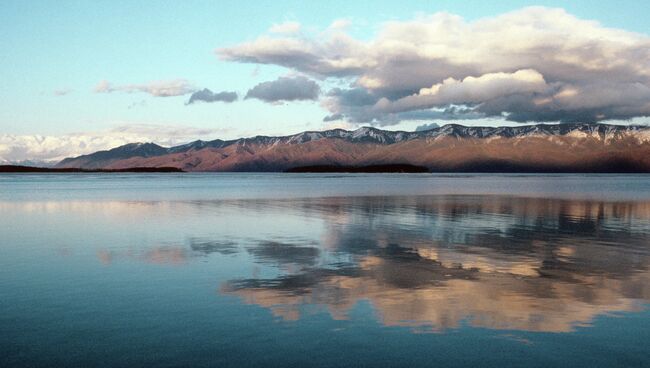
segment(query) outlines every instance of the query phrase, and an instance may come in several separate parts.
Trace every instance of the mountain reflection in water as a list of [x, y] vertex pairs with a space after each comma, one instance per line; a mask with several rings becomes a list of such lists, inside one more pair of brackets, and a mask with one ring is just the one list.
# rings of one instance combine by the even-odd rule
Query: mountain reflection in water
[[[323, 230], [320, 239], [280, 241], [276, 239], [240, 240], [237, 248], [217, 242], [213, 251], [231, 253], [238, 249], [251, 255], [253, 262], [274, 266], [278, 270], [273, 277], [256, 277], [233, 279], [220, 285], [220, 292], [240, 296], [246, 303], [264, 306], [284, 320], [299, 320], [306, 306], [325, 307], [334, 319], [346, 319], [353, 306], [364, 299], [371, 303], [382, 323], [388, 326], [410, 326], [435, 330], [453, 329], [465, 323], [475, 327], [568, 333], [578, 326], [588, 326], [595, 316], [605, 313], [640, 310], [650, 298], [650, 202], [609, 202], [519, 198], [499, 196], [366, 197], [309, 199], [285, 201], [251, 201], [218, 202], [202, 205], [234, 207], [261, 216], [279, 210], [304, 218], [322, 220]], [[210, 248], [204, 243], [190, 246], [196, 251], [209, 252]], [[273, 234], [279, 238], [288, 234]]]
[[0, 367], [134, 367], [272, 367], [378, 367], [479, 366], [492, 367], [619, 367], [648, 366], [650, 329], [650, 181], [643, 175], [401, 175], [225, 174], [11, 175], [0, 177]]
[[[258, 199], [191, 201], [84, 201], [0, 202], [0, 212], [14, 214], [4, 220], [20, 224], [30, 222], [52, 234], [50, 229], [71, 229], [85, 223], [86, 231], [104, 239], [92, 250], [94, 259], [105, 268], [131, 260], [153, 265], [193, 268], [199, 260], [214, 262], [220, 273], [215, 285], [220, 296], [235, 296], [238, 302], [265, 307], [281, 320], [296, 321], [315, 311], [326, 311], [336, 320], [354, 319], [350, 313], [359, 302], [369, 302], [380, 322], [387, 326], [406, 326], [421, 330], [443, 331], [463, 326], [531, 331], [568, 332], [579, 326], [589, 326], [598, 315], [642, 310], [650, 300], [650, 202], [552, 199], [503, 196], [429, 196], [339, 197], [289, 199]], [[90, 248], [69, 246], [70, 232], [62, 232], [62, 246], [56, 254], [68, 257]]]

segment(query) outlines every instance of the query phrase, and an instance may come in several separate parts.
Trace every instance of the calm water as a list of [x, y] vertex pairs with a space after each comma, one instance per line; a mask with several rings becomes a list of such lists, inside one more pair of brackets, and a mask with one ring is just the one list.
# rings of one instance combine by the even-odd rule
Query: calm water
[[523, 366], [610, 367], [650, 366], [650, 177], [597, 175], [399, 175], [151, 174], [101, 175], [77, 174], [69, 175], [0, 175], [0, 366], [212, 367], [279, 366]]

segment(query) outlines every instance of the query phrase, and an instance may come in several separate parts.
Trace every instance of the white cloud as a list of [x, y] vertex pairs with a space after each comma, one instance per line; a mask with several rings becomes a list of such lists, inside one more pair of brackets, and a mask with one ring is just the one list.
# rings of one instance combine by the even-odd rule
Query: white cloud
[[392, 101], [384, 97], [377, 102], [373, 107], [376, 111], [391, 113], [423, 109], [428, 109], [439, 106], [448, 106], [452, 104], [477, 104], [492, 99], [514, 95], [530, 95], [538, 93], [545, 93], [549, 87], [540, 73], [529, 68], [511, 73], [490, 73], [477, 77], [469, 76], [460, 81], [453, 78], [448, 78], [443, 81], [428, 88], [422, 88], [418, 93]]
[[[401, 118], [394, 113], [446, 107], [450, 104], [466, 104], [485, 117], [507, 116], [511, 121], [595, 121], [633, 118], [650, 114], [650, 36], [606, 27], [595, 21], [580, 19], [559, 8], [529, 7], [511, 12], [470, 22], [459, 16], [443, 12], [419, 17], [408, 21], [394, 21], [383, 24], [373, 39], [357, 40], [344, 31], [345, 23], [335, 24], [336, 31], [327, 30], [311, 36], [263, 35], [253, 41], [217, 50], [219, 57], [228, 61], [279, 65], [300, 73], [304, 73], [338, 82], [349, 82], [349, 92], [360, 88], [375, 101], [372, 105], [354, 105], [342, 100], [344, 93], [327, 96], [322, 103], [331, 115], [344, 114], [349, 121], [393, 124]], [[534, 77], [535, 81], [524, 81], [523, 77]]]
[[206, 139], [227, 133], [227, 129], [212, 129], [152, 124], [124, 124], [105, 131], [78, 133], [56, 136], [30, 135], [18, 135], [4, 134], [0, 135], [0, 162], [18, 162], [26, 160], [45, 161], [58, 161], [64, 158], [105, 150], [129, 143], [140, 142], [153, 142], [165, 146], [171, 146], [181, 144], [198, 139]]
[[190, 84], [186, 79], [175, 79], [174, 80], [154, 81], [143, 84], [136, 84], [120, 85], [116, 86], [105, 80], [100, 81], [94, 89], [94, 92], [99, 93], [107, 93], [118, 92], [131, 93], [140, 92], [149, 94], [156, 97], [161, 97], [180, 96], [194, 92], [196, 88]]

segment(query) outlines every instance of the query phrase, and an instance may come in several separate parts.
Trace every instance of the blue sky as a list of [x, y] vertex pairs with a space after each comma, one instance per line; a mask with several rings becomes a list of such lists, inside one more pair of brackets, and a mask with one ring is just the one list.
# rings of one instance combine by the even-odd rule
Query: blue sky
[[[306, 100], [272, 104], [252, 98], [231, 103], [199, 103], [185, 106], [189, 96], [156, 97], [145, 93], [95, 93], [94, 89], [103, 79], [115, 85], [137, 85], [155, 81], [184, 79], [197, 89], [208, 88], [214, 91], [236, 91], [242, 97], [257, 84], [291, 74], [306, 74], [302, 70], [271, 63], [245, 63], [220, 59], [214, 50], [235, 46], [268, 34], [271, 26], [287, 22], [299, 22], [306, 37], [314, 38], [338, 18], [351, 21], [345, 33], [360, 41], [369, 41], [376, 37], [385, 21], [408, 21], [421, 15], [444, 11], [461, 16], [467, 22], [492, 17], [531, 5], [563, 8], [576, 18], [599, 21], [603, 26], [649, 35], [650, 31], [645, 15], [650, 13], [650, 3], [646, 1], [603, 2], [581, 1], [564, 2], [552, 1], [378, 1], [370, 2], [334, 1], [320, 2], [290, 1], [174, 1], [2, 1], [0, 5], [0, 46], [3, 51], [0, 57], [0, 134], [57, 136], [82, 132], [100, 132], [127, 125], [164, 125], [215, 130], [210, 134], [227, 138], [244, 135], [267, 134], [287, 134], [309, 129], [322, 129], [325, 125], [322, 118], [330, 114], [319, 101]], [[323, 93], [348, 81], [307, 75], [318, 82]], [[403, 120], [384, 127], [391, 129], [412, 128], [418, 123]]]

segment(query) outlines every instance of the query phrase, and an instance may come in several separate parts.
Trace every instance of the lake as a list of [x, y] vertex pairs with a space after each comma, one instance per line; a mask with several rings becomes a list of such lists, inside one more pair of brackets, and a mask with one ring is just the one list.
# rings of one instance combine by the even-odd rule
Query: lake
[[0, 366], [61, 367], [249, 367], [284, 366], [307, 367], [527, 366], [532, 367], [650, 367], [650, 175], [294, 174], [231, 174], [0, 174]]

